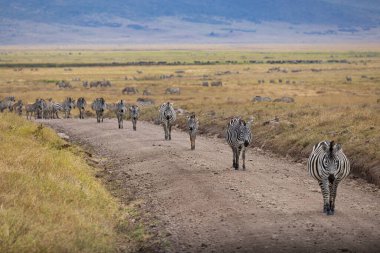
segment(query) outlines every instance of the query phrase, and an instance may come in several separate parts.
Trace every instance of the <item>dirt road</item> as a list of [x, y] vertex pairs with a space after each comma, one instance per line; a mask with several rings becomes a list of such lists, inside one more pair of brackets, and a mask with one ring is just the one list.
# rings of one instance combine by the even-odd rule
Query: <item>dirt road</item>
[[125, 195], [133, 194], [135, 198], [141, 199], [143, 209], [151, 215], [153, 227], [155, 222], [164, 228], [168, 245], [165, 251], [176, 252], [361, 252], [377, 252], [380, 248], [380, 196], [379, 189], [360, 180], [348, 179], [339, 185], [335, 216], [327, 216], [322, 213], [322, 198], [318, 185], [307, 173], [305, 165], [295, 163], [251, 148], [247, 153], [247, 171], [236, 171], [232, 169], [232, 152], [223, 140], [203, 137], [198, 137], [195, 150], [191, 152], [189, 138], [186, 133], [176, 130], [172, 133], [172, 141], [165, 141], [162, 127], [138, 121], [137, 132], [132, 131], [131, 122], [126, 122], [122, 130], [117, 129], [117, 120], [108, 120], [98, 125], [94, 119], [53, 120], [46, 122], [59, 131], [64, 132], [77, 142], [86, 145], [99, 155], [108, 159], [112, 167], [107, 168], [116, 179], [123, 182]]

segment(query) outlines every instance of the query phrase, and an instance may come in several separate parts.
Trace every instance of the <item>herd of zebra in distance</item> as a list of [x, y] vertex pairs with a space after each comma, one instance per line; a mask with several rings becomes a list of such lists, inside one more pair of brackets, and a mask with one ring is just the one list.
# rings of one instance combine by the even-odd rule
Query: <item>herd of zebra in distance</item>
[[[337, 189], [339, 182], [348, 176], [350, 172], [350, 164], [342, 149], [341, 145], [337, 144], [333, 141], [322, 141], [314, 146], [307, 163], [308, 172], [320, 185], [323, 198], [323, 212], [329, 215], [334, 214]], [[24, 105], [21, 99], [16, 102], [15, 96], [9, 96], [0, 101], [0, 111], [8, 110], [10, 112], [15, 112], [21, 116], [24, 107], [27, 119], [31, 119], [33, 115], [35, 119], [50, 119], [59, 118], [58, 112], [64, 112], [64, 118], [70, 118], [72, 109], [78, 108], [79, 112], [79, 119], [84, 119], [87, 103], [84, 97], [80, 97], [76, 102], [73, 98], [68, 97], [61, 103], [54, 102], [51, 98], [46, 100], [40, 98], [36, 99], [34, 103]], [[247, 122], [239, 117], [234, 117], [227, 124], [225, 139], [233, 151], [233, 167], [238, 171], [240, 154], [242, 154], [243, 170], [246, 168], [245, 161], [245, 155], [246, 149], [252, 142], [252, 129], [253, 118]], [[98, 123], [103, 122], [105, 110], [109, 110], [115, 113], [118, 121], [118, 127], [123, 129], [123, 119], [128, 111], [131, 120], [133, 124], [133, 130], [136, 131], [136, 127], [140, 112], [138, 105], [131, 105], [128, 110], [125, 102], [121, 100], [116, 103], [106, 103], [104, 98], [100, 97], [95, 99], [91, 105], [91, 109], [96, 112], [96, 118]], [[158, 116], [159, 122], [163, 125], [165, 136], [165, 140], [171, 140], [171, 130], [177, 118], [177, 115], [172, 103], [167, 102], [160, 105]], [[191, 149], [195, 150], [195, 141], [199, 125], [198, 119], [193, 112], [187, 119], [187, 131], [190, 137]]]

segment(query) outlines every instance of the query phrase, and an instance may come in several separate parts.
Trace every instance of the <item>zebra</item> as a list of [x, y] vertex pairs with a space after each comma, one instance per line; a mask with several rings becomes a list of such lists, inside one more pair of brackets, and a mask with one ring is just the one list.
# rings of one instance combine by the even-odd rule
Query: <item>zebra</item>
[[25, 107], [27, 119], [31, 119], [31, 118], [33, 115], [35, 119], [39, 118], [41, 111], [43, 111], [43, 106], [42, 99], [36, 99], [34, 103], [33, 104], [29, 104], [25, 105]]
[[159, 120], [163, 126], [165, 134], [165, 140], [171, 140], [171, 128], [173, 124], [176, 119], [176, 113], [174, 109], [173, 108], [173, 104], [169, 102], [168, 102], [161, 105], [159, 111]]
[[321, 188], [324, 203], [323, 208], [323, 212], [329, 215], [333, 215], [335, 210], [335, 205], [336, 193], [339, 182], [348, 176], [350, 172], [350, 163], [346, 156], [343, 152], [341, 145], [337, 144], [333, 141], [322, 141], [314, 146], [309, 158], [307, 165], [309, 173], [313, 178], [317, 180]]
[[48, 100], [47, 98], [45, 113], [45, 117], [48, 118], [52, 119], [54, 115], [54, 103], [52, 99], [53, 98], [49, 98]]
[[22, 112], [23, 104], [22, 100], [18, 100], [13, 106], [13, 111], [20, 116], [22, 115]]
[[71, 109], [75, 108], [75, 100], [73, 98], [69, 97], [68, 96], [62, 104], [63, 111], [65, 112], [65, 118], [70, 118]]
[[118, 122], [118, 126], [120, 130], [121, 129], [123, 128], [123, 118], [126, 112], [126, 106], [123, 100], [119, 100], [121, 101], [116, 104], [116, 110], [115, 110]]
[[96, 111], [97, 121], [99, 123], [100, 123], [100, 119], [102, 123], [104, 118], [103, 115], [103, 114], [106, 108], [106, 103], [104, 99], [104, 98], [100, 97], [102, 98], [96, 98], [92, 104], [92, 110]]
[[180, 88], [176, 87], [169, 87], [171, 88], [167, 88], [165, 91], [165, 94], [176, 94], [180, 95], [181, 91], [180, 93]]
[[35, 104], [36, 104], [35, 111], [35, 118], [39, 119], [43, 119], [46, 118], [46, 105], [47, 105], [45, 100], [40, 98], [37, 98]]
[[13, 106], [15, 102], [15, 97], [13, 96], [8, 96], [10, 97], [6, 97], [3, 101], [0, 101], [0, 111], [2, 112], [6, 109], [8, 109], [10, 113], [11, 112], [13, 111]]
[[53, 103], [52, 107], [53, 105], [52, 112], [53, 118], [57, 117], [55, 118], [59, 119], [58, 111], [59, 113], [59, 111], [63, 111], [64, 110], [62, 104], [54, 102]]
[[84, 119], [85, 108], [87, 104], [87, 103], [84, 97], [80, 97], [77, 101], [77, 106], [79, 110], [79, 117], [80, 119]]
[[250, 145], [252, 138], [251, 125], [253, 120], [246, 122], [238, 117], [233, 117], [230, 121], [227, 127], [226, 136], [226, 140], [232, 149], [233, 153], [233, 166], [237, 171], [239, 168], [239, 162], [240, 152], [242, 152], [243, 166], [243, 170], [245, 170], [245, 149]]
[[187, 127], [190, 137], [191, 146], [191, 150], [194, 150], [195, 148], [195, 141], [198, 128], [199, 124], [199, 122], [197, 118], [194, 113], [188, 117], [187, 122]]
[[136, 131], [136, 127], [137, 121], [139, 117], [139, 107], [136, 105], [132, 105], [129, 109], [130, 118], [131, 118], [133, 126], [133, 130]]

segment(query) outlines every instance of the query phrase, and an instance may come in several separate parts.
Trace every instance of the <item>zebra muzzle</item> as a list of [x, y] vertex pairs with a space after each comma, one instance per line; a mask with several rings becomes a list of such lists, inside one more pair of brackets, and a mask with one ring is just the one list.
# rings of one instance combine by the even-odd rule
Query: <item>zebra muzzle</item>
[[244, 144], [245, 147], [248, 147], [249, 143], [248, 141], [245, 141]]

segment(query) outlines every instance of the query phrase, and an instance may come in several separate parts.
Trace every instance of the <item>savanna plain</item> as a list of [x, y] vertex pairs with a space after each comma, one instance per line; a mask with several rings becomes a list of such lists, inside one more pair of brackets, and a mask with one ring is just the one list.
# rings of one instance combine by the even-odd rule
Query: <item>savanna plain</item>
[[[63, 102], [66, 97], [85, 97], [89, 104], [97, 97], [104, 97], [107, 103], [114, 103], [122, 99], [129, 104], [139, 104], [141, 112], [140, 120], [156, 122], [159, 105], [170, 100], [179, 113], [176, 128], [185, 129], [187, 115], [194, 112], [200, 120], [199, 134], [214, 138], [223, 137], [227, 122], [235, 115], [247, 120], [253, 119], [252, 131], [253, 135], [252, 149], [273, 153], [301, 164], [305, 162], [313, 146], [321, 140], [333, 140], [340, 143], [352, 166], [351, 180], [361, 178], [376, 185], [380, 184], [380, 52], [375, 48], [348, 50], [335, 47], [330, 49], [285, 50], [281, 48], [269, 50], [231, 49], [201, 50], [128, 50], [94, 49], [90, 50], [68, 49], [34, 49], [0, 48], [0, 98], [14, 96], [25, 103], [33, 103], [36, 98], [52, 99], [57, 102]], [[134, 207], [120, 201], [108, 193], [105, 186], [91, 175], [91, 168], [85, 161], [86, 152], [61, 140], [50, 130], [5, 112], [1, 117], [1, 184], [0, 237], [2, 250], [15, 252], [27, 249], [34, 251], [55, 250], [98, 252], [115, 250], [109, 243], [120, 244], [120, 231], [129, 234], [122, 239], [135, 245], [122, 250], [133, 251], [149, 237], [139, 224], [123, 224], [126, 220], [137, 215]], [[39, 230], [59, 231], [50, 224], [56, 223], [55, 219], [66, 220], [63, 231], [77, 231], [67, 233], [61, 245], [56, 243], [59, 233], [44, 233]], [[83, 82], [108, 80], [112, 86], [102, 87], [84, 87]], [[36, 176], [42, 180], [34, 187], [26, 178]], [[137, 93], [125, 94], [121, 93], [126, 86], [137, 89]], [[96, 198], [102, 198], [103, 204], [99, 210], [93, 205]], [[180, 88], [180, 94], [171, 94], [165, 90], [174, 87]], [[77, 176], [74, 169], [62, 170], [54, 169], [58, 162], [60, 169], [77, 167], [81, 174]], [[66, 88], [56, 85], [60, 80], [71, 84]], [[64, 200], [64, 208], [51, 208], [43, 205], [61, 206], [61, 196]], [[95, 114], [88, 105], [86, 115], [91, 118]], [[17, 203], [11, 200], [16, 196], [23, 196]], [[106, 117], [115, 117], [112, 112], [107, 112]], [[36, 208], [35, 200], [43, 203]], [[64, 181], [75, 186], [61, 185]], [[77, 117], [78, 113], [74, 108], [73, 117]], [[25, 146], [33, 147], [25, 153]], [[137, 101], [142, 100], [146, 102], [140, 105]], [[17, 165], [17, 172], [11, 169]], [[48, 196], [45, 200], [38, 196]]]

